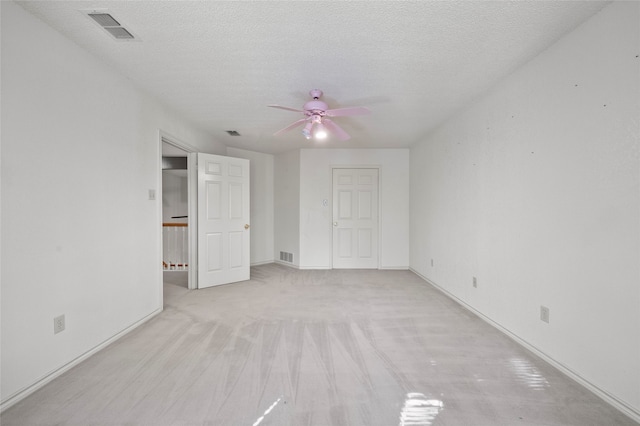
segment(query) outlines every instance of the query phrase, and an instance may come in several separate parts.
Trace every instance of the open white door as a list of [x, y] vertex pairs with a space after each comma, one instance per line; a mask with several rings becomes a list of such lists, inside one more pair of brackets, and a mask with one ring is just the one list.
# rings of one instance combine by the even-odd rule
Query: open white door
[[198, 181], [197, 188], [197, 232], [198, 260], [197, 265], [198, 289], [246, 280], [250, 279], [250, 238], [249, 221], [250, 215], [249, 160], [222, 156], [198, 153], [197, 158]]
[[335, 168], [333, 174], [333, 268], [378, 269], [378, 169], [339, 169]]

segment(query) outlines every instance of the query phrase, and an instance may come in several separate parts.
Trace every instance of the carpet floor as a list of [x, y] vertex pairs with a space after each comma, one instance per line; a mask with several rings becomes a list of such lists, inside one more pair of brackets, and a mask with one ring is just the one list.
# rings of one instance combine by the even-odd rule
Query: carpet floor
[[174, 282], [165, 282], [164, 312], [59, 377], [0, 415], [1, 425], [246, 425], [250, 426], [349, 425], [637, 425], [633, 421], [466, 310], [409, 271], [347, 270], [303, 271], [272, 264], [253, 267], [249, 281], [202, 290], [191, 291]]

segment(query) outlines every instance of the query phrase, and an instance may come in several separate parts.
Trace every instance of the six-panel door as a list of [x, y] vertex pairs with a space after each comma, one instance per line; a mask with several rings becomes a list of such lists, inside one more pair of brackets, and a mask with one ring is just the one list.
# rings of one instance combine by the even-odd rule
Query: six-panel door
[[378, 268], [378, 169], [341, 169], [335, 168], [333, 174], [333, 268], [355, 268], [374, 269]]
[[198, 167], [198, 289], [250, 279], [249, 180], [249, 160], [198, 153], [197, 157]]

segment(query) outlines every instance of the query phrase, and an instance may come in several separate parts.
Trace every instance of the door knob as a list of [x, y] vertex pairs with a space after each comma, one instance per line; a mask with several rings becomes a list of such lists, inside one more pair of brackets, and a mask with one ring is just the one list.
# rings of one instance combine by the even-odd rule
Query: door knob
[[338, 226], [338, 222], [333, 222], [333, 226], [336, 227]]
[[250, 225], [249, 224], [245, 224], [244, 228], [246, 229], [244, 230], [248, 230], [250, 227]]

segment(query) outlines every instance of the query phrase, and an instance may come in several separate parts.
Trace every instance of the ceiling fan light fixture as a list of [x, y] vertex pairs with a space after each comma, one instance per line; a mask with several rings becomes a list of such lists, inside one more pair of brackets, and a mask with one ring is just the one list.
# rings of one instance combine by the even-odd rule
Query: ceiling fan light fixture
[[319, 140], [323, 140], [327, 138], [327, 132], [323, 124], [319, 123], [318, 125], [317, 123], [315, 134], [314, 133], [315, 138]]
[[327, 138], [329, 133], [338, 140], [345, 141], [351, 137], [337, 124], [328, 117], [347, 116], [368, 114], [372, 111], [364, 107], [349, 107], [333, 109], [329, 109], [326, 103], [318, 99], [322, 96], [322, 90], [315, 89], [309, 92], [313, 99], [305, 104], [302, 110], [278, 105], [267, 105], [270, 107], [301, 113], [305, 116], [286, 127], [276, 132], [274, 135], [278, 135], [285, 132], [303, 125], [305, 123], [302, 133], [307, 140], [313, 138], [320, 141]]
[[302, 133], [305, 137], [307, 139], [311, 139], [312, 135], [312, 129], [313, 123], [314, 122], [310, 121], [305, 126], [302, 131]]

